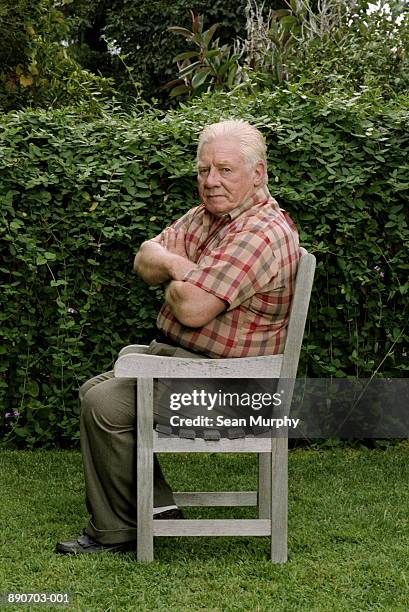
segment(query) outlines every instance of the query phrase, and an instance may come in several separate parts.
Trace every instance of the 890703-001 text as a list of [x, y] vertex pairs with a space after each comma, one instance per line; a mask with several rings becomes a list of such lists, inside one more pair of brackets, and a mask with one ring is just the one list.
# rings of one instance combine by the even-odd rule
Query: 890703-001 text
[[4, 592], [0, 594], [0, 605], [31, 605], [29, 606], [38, 605], [66, 605], [72, 603], [72, 598], [70, 594], [66, 592]]

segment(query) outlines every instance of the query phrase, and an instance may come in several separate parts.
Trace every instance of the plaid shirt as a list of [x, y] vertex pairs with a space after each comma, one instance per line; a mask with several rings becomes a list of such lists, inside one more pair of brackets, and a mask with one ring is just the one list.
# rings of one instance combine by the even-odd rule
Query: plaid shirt
[[162, 306], [157, 319], [157, 327], [173, 341], [184, 348], [215, 358], [242, 357], [275, 354], [283, 352], [290, 307], [299, 254], [299, 242], [296, 227], [285, 211], [281, 210], [264, 186], [241, 205], [222, 217], [214, 217], [202, 204], [190, 210], [171, 226], [177, 230], [183, 227], [185, 231], [185, 246], [189, 259], [199, 265], [184, 276], [183, 281], [191, 283], [226, 302], [227, 309], [203, 327], [193, 328], [182, 325], [174, 316], [166, 304]]

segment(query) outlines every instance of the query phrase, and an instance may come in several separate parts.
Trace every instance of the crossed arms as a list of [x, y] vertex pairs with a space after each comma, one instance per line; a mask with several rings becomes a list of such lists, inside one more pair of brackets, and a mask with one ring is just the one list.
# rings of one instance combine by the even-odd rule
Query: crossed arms
[[172, 228], [167, 228], [156, 238], [144, 242], [135, 257], [134, 264], [134, 272], [149, 285], [168, 283], [165, 294], [165, 300], [173, 315], [184, 325], [190, 327], [201, 327], [205, 325], [226, 309], [227, 305], [223, 300], [191, 283], [182, 280], [189, 271], [198, 267], [195, 263], [189, 260], [185, 248], [185, 235], [183, 230], [176, 231]]

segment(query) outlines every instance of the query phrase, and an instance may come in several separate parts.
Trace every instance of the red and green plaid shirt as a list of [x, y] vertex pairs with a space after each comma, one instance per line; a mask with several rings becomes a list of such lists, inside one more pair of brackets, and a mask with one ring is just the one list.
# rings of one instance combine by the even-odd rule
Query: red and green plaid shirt
[[185, 247], [190, 260], [198, 264], [197, 268], [187, 273], [182, 281], [191, 283], [226, 302], [227, 309], [203, 327], [193, 328], [182, 325], [171, 312], [166, 303], [162, 306], [157, 319], [157, 327], [174, 342], [187, 349], [215, 358], [242, 357], [283, 353], [287, 325], [299, 255], [299, 242], [296, 227], [285, 211], [281, 210], [266, 188], [262, 187], [248, 200], [225, 216], [216, 217], [206, 210], [203, 204], [190, 210], [172, 225], [176, 230], [183, 227], [185, 231]]

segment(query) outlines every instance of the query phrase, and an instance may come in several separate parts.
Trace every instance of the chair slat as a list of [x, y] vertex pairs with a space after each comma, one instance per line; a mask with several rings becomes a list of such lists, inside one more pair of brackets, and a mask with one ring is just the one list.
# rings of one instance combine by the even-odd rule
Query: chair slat
[[153, 413], [152, 407], [153, 403], [153, 379], [139, 379], [137, 389], [137, 402], [138, 408], [136, 417], [137, 425], [137, 440], [144, 440], [144, 444], [138, 444], [136, 451], [136, 462], [138, 474], [143, 474], [143, 478], [137, 477], [137, 553], [138, 561], [149, 561], [153, 560], [153, 479], [153, 451], [152, 447]]
[[175, 503], [179, 506], [184, 507], [214, 507], [235, 506], [239, 506], [243, 507], [248, 506], [257, 506], [257, 491], [239, 491], [235, 492], [231, 491], [217, 491], [215, 492], [174, 492]]
[[271, 524], [269, 520], [253, 519], [201, 519], [199, 520], [162, 520], [154, 521], [153, 531], [155, 536], [263, 536], [270, 535], [271, 529]]
[[235, 359], [196, 359], [158, 356], [136, 353], [125, 353], [117, 361], [114, 368], [115, 376], [121, 378], [151, 377], [156, 378], [277, 378], [280, 374], [283, 356], [277, 355]]
[[210, 453], [214, 452], [233, 453], [246, 453], [251, 452], [262, 453], [271, 451], [271, 437], [259, 437], [249, 436], [245, 438], [233, 439], [232, 440], [223, 438], [217, 441], [204, 440], [203, 438], [189, 439], [184, 439], [177, 436], [162, 436], [157, 434], [157, 432], [153, 432], [153, 448], [154, 452], [170, 453]]

